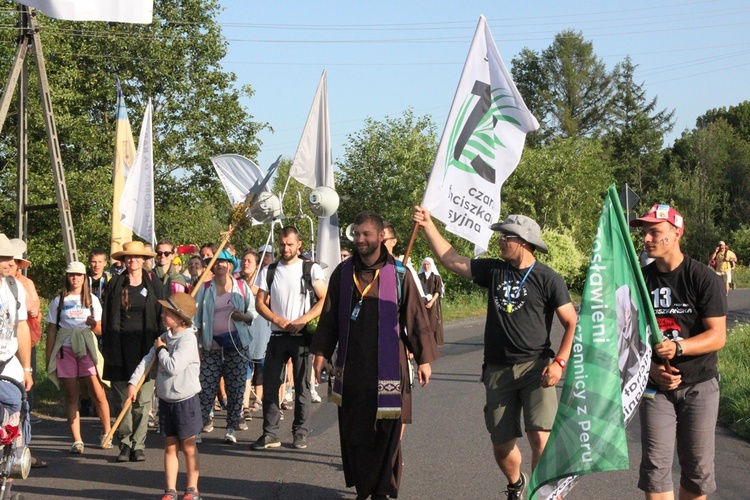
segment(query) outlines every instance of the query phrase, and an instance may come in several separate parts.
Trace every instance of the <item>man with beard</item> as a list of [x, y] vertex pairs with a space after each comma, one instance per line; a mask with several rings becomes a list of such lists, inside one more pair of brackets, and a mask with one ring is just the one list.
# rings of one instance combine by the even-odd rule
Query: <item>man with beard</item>
[[335, 375], [331, 399], [339, 405], [339, 428], [343, 466], [347, 486], [356, 488], [358, 499], [397, 497], [402, 470], [400, 437], [403, 423], [411, 423], [411, 393], [407, 364], [407, 349], [417, 359], [419, 380], [424, 387], [431, 376], [430, 362], [440, 357], [428, 324], [423, 303], [410, 273], [398, 270], [395, 261], [386, 248], [383, 220], [376, 212], [366, 211], [355, 216], [353, 232], [355, 255], [343, 262], [333, 271], [321, 317], [310, 351], [316, 355], [314, 365], [318, 380], [326, 359], [331, 358], [336, 350]]
[[[263, 268], [257, 282], [259, 288], [256, 300], [256, 311], [271, 323], [272, 334], [267, 346], [263, 376], [263, 435], [250, 446], [255, 450], [280, 447], [279, 426], [280, 415], [279, 402], [279, 388], [284, 381], [283, 371], [288, 359], [292, 360], [295, 395], [294, 418], [292, 429], [294, 449], [303, 449], [307, 448], [307, 436], [310, 430], [308, 423], [311, 411], [310, 354], [309, 348], [311, 336], [307, 331], [307, 323], [319, 316], [326, 293], [325, 275], [320, 265], [301, 259], [300, 252], [302, 244], [298, 230], [290, 225], [281, 229], [279, 244], [280, 259], [277, 263]], [[310, 294], [315, 294], [319, 300], [313, 307]], [[305, 276], [307, 269], [310, 276]], [[268, 272], [274, 273], [270, 278]]]

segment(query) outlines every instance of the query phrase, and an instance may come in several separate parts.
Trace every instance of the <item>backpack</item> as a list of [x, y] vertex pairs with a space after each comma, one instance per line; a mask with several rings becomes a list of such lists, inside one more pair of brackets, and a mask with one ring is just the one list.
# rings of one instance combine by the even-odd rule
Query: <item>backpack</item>
[[[314, 262], [303, 258], [303, 280], [305, 287], [305, 293], [309, 292], [310, 302], [310, 308], [314, 307], [317, 303], [319, 299], [314, 289], [312, 280], [311, 271]], [[268, 267], [266, 282], [269, 293], [273, 282], [278, 262], [273, 262]]]
[[18, 287], [17, 280], [11, 276], [6, 277], [6, 282], [16, 302], [17, 307], [17, 311], [21, 309], [21, 304], [18, 297]]

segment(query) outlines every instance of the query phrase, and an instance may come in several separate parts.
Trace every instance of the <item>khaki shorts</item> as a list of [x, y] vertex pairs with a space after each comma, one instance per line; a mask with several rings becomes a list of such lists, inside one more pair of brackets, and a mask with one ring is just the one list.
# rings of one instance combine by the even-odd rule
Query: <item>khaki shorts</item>
[[522, 437], [521, 414], [523, 409], [524, 422], [526, 431], [551, 431], [555, 419], [558, 403], [555, 387], [541, 388], [542, 372], [549, 362], [548, 358], [512, 365], [501, 365], [487, 364], [483, 373], [483, 380], [486, 391], [485, 422], [493, 444], [497, 445], [505, 443], [515, 438]]

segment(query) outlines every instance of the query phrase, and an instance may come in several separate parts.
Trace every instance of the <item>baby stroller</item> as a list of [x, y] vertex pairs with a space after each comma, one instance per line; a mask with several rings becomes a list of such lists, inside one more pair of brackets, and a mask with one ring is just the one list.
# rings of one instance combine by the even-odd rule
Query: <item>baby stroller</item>
[[19, 494], [12, 494], [11, 488], [14, 483], [12, 478], [19, 478], [24, 479], [28, 476], [31, 466], [31, 454], [27, 445], [31, 435], [29, 408], [26, 391], [22, 384], [11, 378], [0, 375], [0, 416], [1, 420], [0, 429], [0, 445], [3, 449], [0, 453], [0, 500], [22, 500], [23, 496]]

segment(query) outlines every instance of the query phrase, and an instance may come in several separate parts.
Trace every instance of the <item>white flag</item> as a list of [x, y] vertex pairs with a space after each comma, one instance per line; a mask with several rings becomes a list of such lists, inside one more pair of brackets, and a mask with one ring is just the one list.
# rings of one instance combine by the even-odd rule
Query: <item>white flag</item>
[[122, 217], [121, 223], [132, 230], [140, 237], [155, 246], [156, 242], [155, 231], [154, 200], [154, 174], [152, 128], [152, 110], [151, 99], [149, 99], [144, 115], [136, 156], [127, 178], [119, 206]]
[[448, 117], [422, 203], [434, 216], [445, 223], [449, 231], [474, 243], [476, 255], [486, 252], [491, 234], [490, 225], [498, 220], [500, 210], [500, 188], [517, 166], [522, 152], [526, 134], [539, 128], [539, 124], [526, 106], [502, 60], [484, 16], [481, 15]]
[[[323, 72], [317, 91], [303, 131], [301, 139], [290, 169], [290, 175], [301, 183], [313, 189], [319, 186], [327, 186], [335, 189], [331, 151], [330, 125], [328, 111], [327, 86], [326, 70]], [[340, 249], [338, 217], [336, 212], [333, 216], [318, 219], [317, 243], [316, 248], [316, 260], [322, 264], [328, 276], [340, 262]]]
[[243, 156], [235, 154], [226, 154], [210, 158], [211, 161], [233, 206], [245, 202], [247, 196], [252, 188], [258, 180], [263, 179], [263, 174], [258, 166], [251, 160]]
[[153, 13], [153, 0], [18, 0], [19, 3], [39, 10], [49, 17], [73, 21], [100, 21], [146, 24], [152, 23]]

